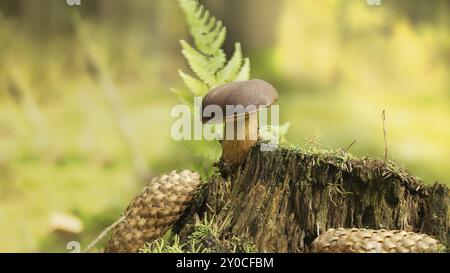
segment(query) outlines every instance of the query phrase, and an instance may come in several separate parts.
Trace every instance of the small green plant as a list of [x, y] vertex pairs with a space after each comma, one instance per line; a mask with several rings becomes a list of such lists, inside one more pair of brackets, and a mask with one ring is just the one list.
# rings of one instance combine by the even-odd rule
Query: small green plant
[[232, 253], [253, 253], [258, 252], [258, 250], [256, 246], [252, 243], [244, 239], [234, 236], [230, 239], [230, 244], [232, 248]]
[[219, 232], [217, 224], [217, 219], [214, 215], [209, 218], [207, 213], [205, 213], [204, 217], [201, 221], [197, 216], [196, 218], [192, 233], [188, 237], [187, 244], [191, 246], [191, 249], [197, 252], [214, 252], [214, 247], [219, 244]]
[[179, 235], [175, 235], [169, 239], [167, 238], [159, 238], [154, 241], [150, 243], [148, 243], [138, 252], [145, 253], [182, 253], [184, 252], [183, 248], [186, 244], [180, 244], [180, 240], [178, 236]]
[[197, 215], [195, 218], [190, 235], [181, 242], [179, 237], [177, 234], [173, 235], [170, 231], [165, 236], [145, 245], [140, 251], [142, 253], [215, 253], [219, 252], [240, 253], [249, 253], [258, 251], [256, 246], [251, 242], [244, 238], [229, 234], [223, 237], [222, 231], [219, 226], [217, 216], [213, 215], [209, 217], [206, 213], [201, 220]]

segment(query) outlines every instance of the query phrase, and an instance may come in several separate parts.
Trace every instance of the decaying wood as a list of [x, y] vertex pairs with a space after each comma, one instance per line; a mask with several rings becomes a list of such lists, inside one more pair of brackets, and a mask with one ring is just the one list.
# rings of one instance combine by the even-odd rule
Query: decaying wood
[[222, 236], [236, 235], [252, 241], [261, 252], [307, 252], [316, 237], [330, 228], [358, 228], [402, 230], [428, 234], [437, 239], [449, 249], [449, 189], [442, 184], [437, 183], [425, 186], [420, 180], [390, 162], [386, 164], [382, 160], [364, 159], [350, 159], [344, 152], [332, 153], [307, 153], [291, 148], [280, 148], [271, 152], [262, 152], [257, 145], [252, 150], [243, 164], [231, 170], [221, 166], [222, 177], [214, 176], [204, 190], [205, 196], [199, 196], [197, 201], [175, 226], [175, 231], [179, 232], [181, 239], [189, 234], [189, 224], [195, 214], [201, 215], [206, 212], [217, 216], [218, 224], [224, 227]]

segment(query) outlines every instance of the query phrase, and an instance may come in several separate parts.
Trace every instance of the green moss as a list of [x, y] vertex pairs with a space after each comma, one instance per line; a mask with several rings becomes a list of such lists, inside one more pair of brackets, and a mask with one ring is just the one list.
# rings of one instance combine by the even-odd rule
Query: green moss
[[221, 253], [225, 252], [232, 253], [250, 253], [258, 251], [255, 245], [250, 240], [233, 235], [228, 234], [224, 235], [219, 227], [215, 216], [209, 217], [206, 213], [202, 220], [197, 216], [191, 232], [186, 238], [182, 239], [177, 234], [173, 235], [170, 231], [163, 237], [145, 245], [140, 251], [142, 253]]
[[258, 252], [257, 246], [253, 244], [250, 240], [242, 238], [235, 236], [233, 236], [230, 241], [230, 243], [233, 249], [233, 253], [253, 253]]
[[145, 245], [139, 252], [144, 253], [181, 253], [185, 252], [183, 248], [186, 244], [180, 244], [180, 240], [177, 234], [172, 237], [170, 238], [160, 238], [152, 242]]

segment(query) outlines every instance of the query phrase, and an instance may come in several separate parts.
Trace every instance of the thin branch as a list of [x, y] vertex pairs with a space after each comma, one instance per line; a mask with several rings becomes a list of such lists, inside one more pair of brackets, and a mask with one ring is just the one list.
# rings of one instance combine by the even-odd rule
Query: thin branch
[[384, 164], [386, 164], [387, 160], [388, 149], [387, 146], [387, 133], [385, 121], [386, 121], [386, 117], [385, 110], [383, 110], [382, 113], [383, 128], [384, 142]]
[[345, 154], [357, 141], [358, 140], [354, 140], [344, 151]]
[[83, 250], [83, 253], [87, 253], [88, 252], [101, 240], [107, 235], [110, 230], [120, 223], [125, 219], [125, 216], [122, 216], [116, 221], [112, 224], [106, 228]]

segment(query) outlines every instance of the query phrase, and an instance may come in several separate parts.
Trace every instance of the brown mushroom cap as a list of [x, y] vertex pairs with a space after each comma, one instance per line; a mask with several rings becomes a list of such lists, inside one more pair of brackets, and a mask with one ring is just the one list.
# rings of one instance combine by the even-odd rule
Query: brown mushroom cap
[[207, 106], [212, 105], [218, 105], [222, 110], [224, 117], [205, 117], [202, 115], [202, 123], [211, 122], [219, 122], [223, 121], [223, 118], [237, 117], [255, 111], [247, 111], [247, 109], [243, 109], [232, 115], [227, 116], [226, 109], [226, 105], [241, 105], [245, 107], [252, 105], [256, 107], [256, 112], [260, 107], [272, 105], [271, 104], [278, 100], [278, 94], [275, 88], [271, 84], [259, 79], [254, 79], [246, 81], [237, 81], [229, 83], [214, 88], [202, 99], [202, 113]]

